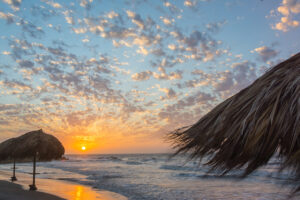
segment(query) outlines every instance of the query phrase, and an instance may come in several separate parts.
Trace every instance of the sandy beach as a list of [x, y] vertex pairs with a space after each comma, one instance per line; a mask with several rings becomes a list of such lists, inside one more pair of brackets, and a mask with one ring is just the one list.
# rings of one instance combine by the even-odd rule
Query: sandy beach
[[28, 185], [31, 184], [31, 178], [28, 174], [22, 173], [17, 174], [18, 181], [12, 183], [8, 181], [11, 175], [8, 171], [0, 171], [0, 200], [30, 200], [34, 199], [51, 200], [59, 200], [63, 199], [74, 200], [95, 200], [93, 199], [102, 200], [126, 200], [127, 198], [119, 194], [107, 191], [102, 191], [96, 190], [86, 186], [66, 181], [55, 180], [49, 179], [45, 179], [37, 178], [36, 183], [39, 191], [28, 191]]
[[46, 200], [61, 200], [64, 199], [53, 195], [41, 192], [36, 192], [25, 190], [23, 189], [21, 185], [16, 184], [6, 181], [0, 180], [0, 200], [13, 200], [17, 199], [22, 200], [41, 199]]

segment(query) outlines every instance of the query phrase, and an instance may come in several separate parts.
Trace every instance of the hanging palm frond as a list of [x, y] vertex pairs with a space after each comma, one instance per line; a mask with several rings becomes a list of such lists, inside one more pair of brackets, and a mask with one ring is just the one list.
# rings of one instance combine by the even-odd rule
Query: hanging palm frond
[[177, 130], [169, 135], [178, 153], [191, 152], [191, 158], [202, 158], [208, 155], [209, 159], [208, 164], [213, 169], [217, 169], [225, 173], [233, 169], [244, 168], [244, 175], [248, 175], [259, 167], [267, 163], [276, 152], [281, 159], [281, 168], [291, 168], [293, 172], [300, 176], [300, 52], [292, 57], [272, 68], [259, 78], [252, 84], [235, 95], [226, 100], [217, 106], [189, 128], [184, 130]]

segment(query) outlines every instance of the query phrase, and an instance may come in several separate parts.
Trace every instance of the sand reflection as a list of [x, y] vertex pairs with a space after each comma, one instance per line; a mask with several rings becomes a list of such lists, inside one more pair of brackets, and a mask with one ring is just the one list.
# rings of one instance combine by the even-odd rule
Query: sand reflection
[[[48, 193], [54, 194], [63, 198], [70, 200], [124, 200], [128, 199], [118, 194], [107, 191], [99, 191], [86, 186], [81, 185], [68, 182], [64, 181], [59, 181], [53, 180], [49, 181], [44, 179], [40, 179], [39, 185], [39, 189], [44, 191]], [[52, 186], [50, 186], [50, 181], [51, 183]]]
[[[66, 181], [47, 179], [38, 178], [36, 181], [38, 191], [52, 194], [68, 200], [127, 200], [127, 198], [119, 194], [107, 191], [102, 191], [96, 190], [86, 186]], [[28, 190], [28, 184], [31, 183], [31, 176], [24, 174], [18, 173], [18, 181], [15, 183], [22, 185], [24, 189]], [[9, 179], [10, 173], [6, 172], [0, 171], [0, 179], [4, 180]]]
[[83, 189], [81, 186], [76, 186], [76, 191], [77, 189], [76, 194], [76, 200], [80, 200], [82, 195], [81, 196]]

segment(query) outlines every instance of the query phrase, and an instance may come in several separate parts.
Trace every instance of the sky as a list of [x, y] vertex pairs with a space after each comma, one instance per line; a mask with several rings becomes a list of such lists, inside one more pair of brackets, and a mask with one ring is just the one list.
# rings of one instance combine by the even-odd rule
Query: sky
[[45, 132], [56, 136], [64, 145], [67, 153], [80, 153], [82, 145], [86, 147], [85, 153], [155, 153], [172, 151], [171, 145], [166, 139], [166, 134], [178, 128], [193, 124], [219, 103], [249, 85], [271, 67], [286, 59], [300, 51], [300, 0], [180, 0], [176, 1], [158, 0], [83, 0], [77, 1], [63, 0], [0, 0], [0, 141], [42, 128]]

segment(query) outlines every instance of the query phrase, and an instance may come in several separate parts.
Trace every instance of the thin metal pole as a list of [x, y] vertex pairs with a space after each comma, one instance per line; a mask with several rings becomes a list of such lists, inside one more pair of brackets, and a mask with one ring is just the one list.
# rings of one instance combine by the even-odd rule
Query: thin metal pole
[[30, 186], [30, 190], [35, 190], [33, 191], [37, 190], [37, 188], [35, 184], [35, 180], [36, 168], [36, 153], [34, 154], [33, 165], [33, 181], [32, 185], [28, 185]]

